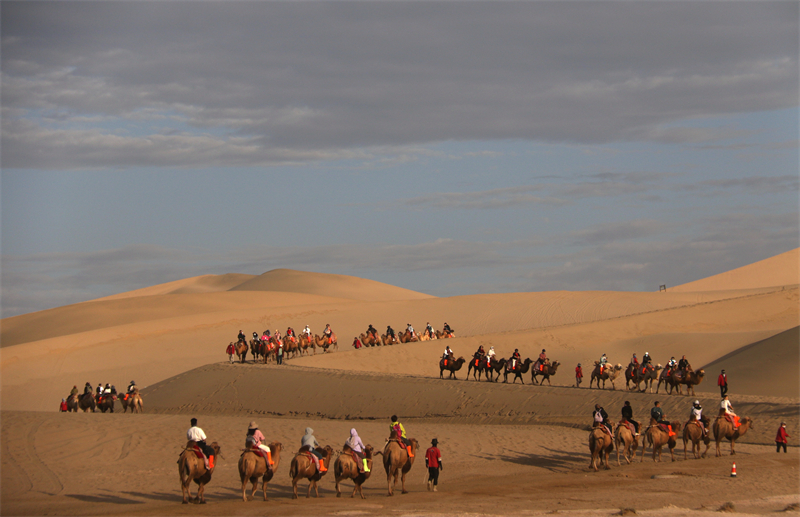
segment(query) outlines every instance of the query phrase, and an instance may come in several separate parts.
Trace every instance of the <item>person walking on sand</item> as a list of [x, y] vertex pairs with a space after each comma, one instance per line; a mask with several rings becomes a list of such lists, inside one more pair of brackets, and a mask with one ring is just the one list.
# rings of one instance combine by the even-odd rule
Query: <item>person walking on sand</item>
[[787, 437], [790, 436], [786, 431], [786, 426], [785, 422], [781, 422], [781, 424], [778, 430], [775, 441], [777, 448], [776, 452], [780, 452], [782, 446], [784, 453], [787, 453]]
[[441, 453], [438, 447], [438, 441], [435, 437], [431, 442], [431, 447], [427, 449], [425, 457], [426, 465], [428, 469], [429, 478], [427, 484], [428, 491], [438, 492], [437, 491], [439, 471], [444, 469], [443, 468]]
[[724, 398], [728, 390], [728, 384], [727, 377], [724, 368], [718, 378], [718, 385], [720, 388], [720, 393], [722, 398]]
[[579, 362], [575, 370], [576, 380], [576, 388], [579, 388], [582, 381], [583, 375], [582, 368], [580, 363]]

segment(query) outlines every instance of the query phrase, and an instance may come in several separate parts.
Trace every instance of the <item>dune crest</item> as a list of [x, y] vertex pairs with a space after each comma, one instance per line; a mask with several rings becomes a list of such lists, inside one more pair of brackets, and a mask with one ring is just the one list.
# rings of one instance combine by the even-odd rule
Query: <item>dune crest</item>
[[253, 278], [256, 275], [230, 273], [221, 275], [203, 275], [179, 280], [113, 295], [92, 300], [92, 302], [114, 300], [138, 297], [174, 294], [202, 293], [226, 291]]
[[675, 292], [692, 292], [760, 288], [800, 284], [800, 247], [767, 259], [719, 274], [670, 288], [667, 290]]
[[421, 299], [434, 298], [433, 296], [375, 281], [351, 276], [300, 271], [288, 269], [274, 269], [229, 289], [233, 291], [277, 291], [319, 295], [366, 301], [415, 300]]

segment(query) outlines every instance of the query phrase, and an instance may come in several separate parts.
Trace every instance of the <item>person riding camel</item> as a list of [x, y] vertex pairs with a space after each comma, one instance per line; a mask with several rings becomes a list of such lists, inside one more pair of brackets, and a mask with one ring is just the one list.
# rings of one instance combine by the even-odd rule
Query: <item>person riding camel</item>
[[344, 445], [351, 449], [358, 459], [358, 463], [363, 464], [363, 472], [370, 472], [368, 465], [367, 459], [364, 453], [364, 445], [355, 428], [350, 429], [350, 435]]
[[192, 418], [190, 422], [191, 426], [187, 432], [187, 440], [194, 440], [198, 447], [205, 455], [204, 459], [205, 467], [208, 470], [214, 468], [214, 449], [206, 444], [207, 437], [203, 430], [197, 426], [197, 418]]
[[450, 336], [450, 337], [454, 337], [454, 333], [453, 329], [449, 326], [449, 324], [445, 322], [443, 328], [443, 330], [444, 334]]
[[259, 339], [258, 333], [257, 332], [253, 332], [252, 334], [253, 336], [253, 340], [258, 341]]
[[434, 338], [435, 334], [435, 333], [430, 323], [431, 322], [427, 322], [424, 334], [428, 336], [428, 338]]
[[448, 344], [443, 354], [444, 366], [447, 366], [448, 362], [454, 360], [454, 355]]
[[390, 338], [393, 342], [395, 339], [395, 330], [389, 325], [387, 325], [386, 336]]
[[669, 376], [671, 375], [673, 370], [675, 370], [677, 366], [677, 362], [675, 360], [674, 355], [667, 364], [667, 375]]
[[405, 429], [401, 423], [399, 423], [398, 418], [395, 414], [391, 418], [390, 431], [395, 438], [405, 447], [409, 457], [413, 459], [414, 455], [411, 441], [407, 438]]
[[606, 365], [608, 361], [606, 354], [604, 352], [601, 357], [599, 361], [600, 371], [600, 375], [602, 375], [604, 371]]
[[483, 347], [483, 345], [479, 345], [479, 347], [477, 351], [473, 354], [473, 358], [474, 360], [473, 364], [477, 367], [480, 362], [486, 357], [486, 353]]
[[633, 365], [634, 369], [638, 367], [639, 366], [639, 362], [635, 353], [634, 353], [631, 359], [630, 364]]
[[639, 423], [633, 419], [633, 413], [632, 408], [629, 401], [625, 401], [623, 406], [621, 412], [622, 419], [627, 421], [634, 425], [635, 431], [635, 436], [639, 436]]
[[643, 356], [641, 365], [642, 367], [642, 371], [643, 373], [647, 365], [651, 362], [651, 358], [648, 352], [645, 352], [644, 356]]
[[279, 330], [280, 329], [275, 329], [274, 337], [276, 341], [280, 342], [281, 340], [281, 334]]
[[130, 393], [136, 388], [136, 384], [132, 379], [127, 389], [127, 392]]
[[407, 323], [406, 333], [412, 337], [415, 337], [415, 331], [413, 327], [410, 323]]
[[271, 470], [274, 463], [271, 454], [271, 450], [265, 443], [265, 438], [259, 429], [255, 421], [251, 421], [249, 425], [245, 443], [252, 448], [254, 447], [259, 449], [266, 454], [267, 464], [268, 469]]
[[546, 354], [546, 350], [544, 349], [543, 348], [538, 358], [536, 366], [540, 371], [543, 371], [545, 366], [546, 365], [548, 360]]
[[84, 387], [84, 395], [89, 394], [90, 394], [94, 391], [90, 382], [86, 382], [85, 386]]
[[240, 342], [244, 342], [246, 341], [246, 337], [242, 330], [240, 329], [237, 339]]
[[517, 348], [512, 355], [509, 359], [509, 363], [510, 365], [509, 370], [511, 371], [515, 371], [517, 367], [517, 364], [521, 361], [521, 357]]
[[593, 412], [594, 427], [598, 427], [600, 425], [604, 425], [609, 433], [613, 435], [613, 430], [610, 423], [608, 421], [608, 415], [604, 409], [599, 404], [595, 404], [595, 408]]
[[326, 324], [326, 326], [323, 332], [323, 337], [327, 339], [328, 340], [328, 344], [332, 344], [332, 330], [330, 324]]
[[310, 342], [311, 340], [311, 331], [309, 325], [306, 325], [302, 332]]
[[490, 346], [490, 348], [486, 356], [487, 364], [487, 366], [491, 367], [491, 361], [495, 358], [496, 354], [493, 346]]
[[738, 428], [741, 424], [740, 423], [739, 418], [735, 413], [727, 395], [724, 395], [720, 404], [720, 415], [724, 415], [731, 418], [734, 424], [734, 428]]
[[75, 384], [70, 392], [70, 397], [78, 395], [79, 391], [76, 386]]
[[369, 326], [366, 333], [368, 337], [371, 334], [376, 343], [377, 341], [378, 343], [378, 331], [374, 328], [372, 324], [369, 324]]
[[313, 434], [314, 432], [312, 428], [308, 427], [305, 430], [305, 434], [302, 438], [300, 452], [306, 451], [311, 453], [311, 457], [320, 473], [324, 473], [328, 470], [324, 463], [324, 456], [316, 448], [320, 446]]
[[703, 414], [703, 410], [700, 404], [699, 400], [694, 400], [691, 410], [690, 417], [694, 417], [697, 422], [700, 426], [705, 436], [708, 432], [708, 423], [707, 419]]
[[684, 354], [681, 359], [678, 361], [677, 368], [681, 371], [683, 375], [685, 375], [687, 370], [689, 367], [689, 363]]
[[99, 399], [102, 395], [104, 389], [102, 383], [99, 383], [96, 390], [96, 398], [98, 398]]
[[669, 436], [674, 436], [675, 434], [672, 429], [670, 422], [666, 420], [661, 407], [660, 406], [660, 402], [656, 401], [653, 408], [651, 408], [651, 417], [657, 424], [661, 424], [667, 427]]
[[296, 335], [294, 329], [291, 327], [287, 327], [286, 336], [290, 337], [293, 343], [296, 343], [297, 341]]

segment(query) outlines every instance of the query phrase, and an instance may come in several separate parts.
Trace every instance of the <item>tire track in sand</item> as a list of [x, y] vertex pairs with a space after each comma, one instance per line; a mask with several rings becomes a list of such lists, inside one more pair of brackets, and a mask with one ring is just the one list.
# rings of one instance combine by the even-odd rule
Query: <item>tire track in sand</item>
[[[50, 495], [58, 495], [64, 491], [64, 487], [59, 478], [45, 463], [39, 455], [36, 446], [36, 435], [44, 420], [34, 423], [29, 428], [26, 434], [24, 442], [24, 449], [30, 460], [25, 466], [19, 465], [25, 470], [27, 475], [31, 482], [33, 490]], [[33, 467], [30, 472], [27, 467]]]

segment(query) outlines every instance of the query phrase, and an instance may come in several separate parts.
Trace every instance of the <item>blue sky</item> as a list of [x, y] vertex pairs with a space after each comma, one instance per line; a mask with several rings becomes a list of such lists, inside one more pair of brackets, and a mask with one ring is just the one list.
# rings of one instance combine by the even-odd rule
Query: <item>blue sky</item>
[[479, 293], [563, 289], [653, 290], [714, 274], [798, 247], [798, 4], [791, 2], [690, 3], [686, 2], [515, 2], [511, 3], [287, 2], [180, 3], [2, 2], [2, 310], [6, 317], [201, 274], [236, 272], [256, 274], [282, 267], [365, 277], [441, 296]]

